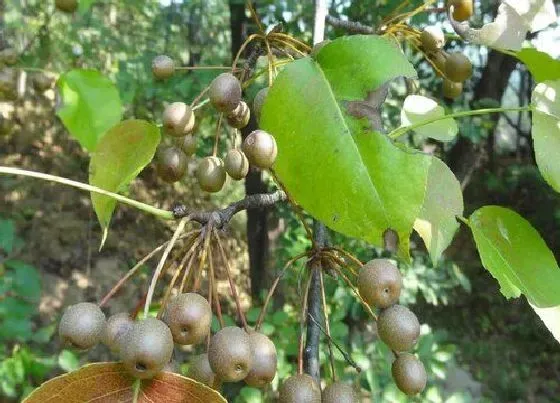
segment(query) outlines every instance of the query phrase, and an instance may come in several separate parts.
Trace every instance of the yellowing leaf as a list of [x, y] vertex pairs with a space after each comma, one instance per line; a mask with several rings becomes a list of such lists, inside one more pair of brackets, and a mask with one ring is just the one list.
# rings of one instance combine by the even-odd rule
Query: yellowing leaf
[[[87, 403], [91, 402], [116, 403], [132, 403], [134, 399], [134, 387], [135, 379], [129, 376], [127, 371], [121, 363], [96, 363], [85, 366], [78, 370], [47, 381], [28, 396], [22, 403]], [[174, 373], [163, 372], [151, 380], [145, 380], [141, 382], [137, 402], [142, 403], [162, 402], [167, 403], [202, 402], [207, 403], [227, 403], [225, 399], [216, 391], [198, 382]]]

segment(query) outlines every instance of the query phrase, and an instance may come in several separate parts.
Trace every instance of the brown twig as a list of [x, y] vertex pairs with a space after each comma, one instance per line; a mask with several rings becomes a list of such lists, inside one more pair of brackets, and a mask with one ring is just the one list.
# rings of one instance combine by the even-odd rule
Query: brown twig
[[325, 19], [326, 23], [336, 28], [340, 28], [345, 30], [351, 33], [371, 35], [376, 33], [375, 29], [371, 27], [362, 24], [358, 22], [350, 21], [345, 21], [335, 17], [329, 15]]

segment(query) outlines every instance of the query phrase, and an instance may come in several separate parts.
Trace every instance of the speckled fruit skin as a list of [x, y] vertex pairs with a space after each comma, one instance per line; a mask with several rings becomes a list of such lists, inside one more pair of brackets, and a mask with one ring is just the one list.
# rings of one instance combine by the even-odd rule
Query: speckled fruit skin
[[171, 359], [174, 345], [172, 335], [170, 330], [164, 322], [154, 318], [148, 318], [136, 323], [128, 334], [122, 347], [121, 356], [124, 365], [131, 375], [137, 378], [144, 379], [152, 378], [160, 372]]
[[226, 173], [223, 161], [217, 157], [210, 156], [204, 158], [199, 162], [196, 173], [197, 179], [201, 189], [207, 192], [214, 193], [221, 190], [226, 180]]
[[176, 147], [166, 147], [158, 151], [156, 158], [157, 162], [156, 168], [158, 175], [166, 182], [171, 183], [181, 180], [185, 173], [187, 166], [187, 158], [183, 151]]
[[321, 403], [321, 390], [319, 386], [312, 377], [306, 374], [298, 374], [290, 377], [284, 381], [279, 390], [279, 403]]
[[101, 310], [97, 304], [82, 302], [68, 307], [65, 311], [59, 323], [59, 336], [64, 344], [68, 344], [74, 347], [82, 350], [86, 350], [94, 346], [101, 341], [106, 323], [105, 315]]
[[408, 353], [401, 353], [393, 363], [391, 372], [394, 380], [398, 388], [404, 393], [410, 396], [413, 396], [421, 392], [425, 389], [427, 382], [427, 375], [423, 363], [413, 355]]
[[164, 55], [158, 55], [153, 59], [152, 64], [152, 71], [153, 75], [156, 80], [164, 80], [169, 78], [174, 75], [175, 68], [175, 64], [172, 58], [168, 56]]
[[234, 110], [239, 104], [241, 100], [242, 92], [241, 86], [239, 80], [230, 73], [222, 73], [212, 81], [208, 93], [210, 101], [217, 110], [224, 113], [228, 113]]
[[235, 180], [240, 180], [246, 177], [249, 171], [249, 162], [247, 158], [243, 152], [237, 149], [231, 149], [227, 154], [224, 160], [224, 166], [226, 171], [231, 178]]
[[445, 68], [445, 72], [446, 78], [454, 82], [462, 82], [468, 79], [472, 76], [473, 70], [472, 64], [468, 58], [464, 54], [457, 52], [448, 54], [446, 59]]
[[266, 335], [254, 331], [249, 333], [252, 353], [252, 367], [249, 373], [245, 379], [245, 382], [250, 386], [258, 388], [262, 388], [271, 383], [275, 376], [277, 368], [277, 352], [274, 344]]
[[198, 138], [193, 135], [186, 135], [186, 136], [179, 138], [177, 138], [176, 143], [177, 147], [181, 149], [187, 156], [191, 156], [196, 152], [198, 144]]
[[400, 296], [402, 285], [402, 277], [397, 267], [390, 261], [386, 259], [375, 259], [368, 262], [363, 266], [359, 270], [357, 283], [359, 292], [362, 297], [368, 304], [381, 308], [386, 308], [398, 302]]
[[445, 98], [452, 99], [458, 98], [462, 93], [463, 91], [463, 84], [459, 82], [460, 83], [450, 81], [450, 80], [445, 79], [443, 82], [443, 95]]
[[416, 343], [420, 333], [420, 324], [415, 314], [407, 308], [401, 305], [394, 305], [381, 312], [378, 318], [377, 325], [378, 334], [381, 340], [393, 351], [400, 352], [409, 351]]
[[251, 164], [262, 169], [269, 169], [274, 163], [277, 156], [277, 145], [273, 136], [267, 132], [262, 130], [255, 130], [246, 137], [243, 143], [242, 149]]
[[356, 390], [353, 385], [339, 381], [333, 383], [325, 388], [322, 393], [322, 403], [359, 403], [360, 401], [358, 394]]
[[225, 327], [218, 332], [211, 338], [208, 350], [208, 356], [211, 369], [223, 382], [236, 382], [245, 379], [252, 367], [252, 357], [251, 346], [249, 336], [246, 331], [238, 327], [230, 326], [232, 327]]
[[115, 314], [108, 318], [103, 336], [102, 341], [113, 353], [118, 354], [120, 351], [127, 334], [132, 330], [134, 323], [129, 314], [125, 312], [121, 313]]
[[170, 299], [165, 309], [165, 313], [163, 319], [170, 329], [175, 343], [183, 345], [190, 345], [202, 343], [210, 332], [210, 328], [212, 316], [212, 311], [209, 303], [204, 297], [196, 293], [182, 293]]
[[195, 124], [195, 116], [190, 106], [182, 102], [173, 102], [166, 107], [163, 113], [162, 122], [163, 122], [163, 126], [167, 134], [173, 137], [183, 137], [191, 132]]
[[442, 49], [445, 43], [445, 37], [443, 32], [440, 27], [434, 26], [428, 26], [421, 32], [420, 39], [423, 47], [425, 51], [430, 52], [435, 52]]
[[221, 387], [221, 381], [212, 370], [208, 358], [208, 354], [204, 353], [196, 356], [192, 359], [188, 370], [187, 377], [188, 377], [204, 384], [211, 388], [218, 389]]

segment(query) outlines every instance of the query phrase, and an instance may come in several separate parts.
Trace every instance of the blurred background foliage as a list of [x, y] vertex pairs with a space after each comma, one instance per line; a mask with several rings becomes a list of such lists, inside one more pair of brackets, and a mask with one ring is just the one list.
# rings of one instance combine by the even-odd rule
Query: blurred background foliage
[[[68, 135], [55, 116], [57, 99], [51, 83], [46, 91], [35, 84], [41, 74], [54, 81], [59, 74], [76, 67], [98, 69], [116, 83], [125, 108], [125, 116], [159, 122], [164, 103], [178, 100], [191, 101], [218, 73], [208, 70], [178, 74], [167, 82], [154, 82], [149, 67], [154, 55], [166, 53], [183, 66], [231, 64], [232, 53], [256, 27], [248, 17], [242, 0], [81, 0], [80, 11], [72, 16], [55, 11], [52, 0], [0, 0], [0, 47], [14, 47], [20, 54], [11, 88], [2, 88], [0, 113], [9, 126], [0, 136], [0, 164], [17, 166], [86, 181], [88, 156]], [[97, 252], [100, 233], [87, 195], [28, 180], [2, 177], [0, 181], [0, 401], [17, 401], [44, 380], [92, 360], [109, 360], [109, 354], [100, 346], [82, 357], [59, 347], [54, 328], [63, 306], [83, 300], [97, 300], [133, 262], [170, 235], [166, 225], [123, 208], [114, 217], [112, 232], [103, 251]], [[412, 306], [423, 324], [417, 352], [429, 371], [430, 385], [417, 402], [560, 402], [560, 348], [524, 300], [506, 301], [499, 293], [497, 283], [482, 269], [470, 235], [461, 230], [441, 263], [432, 264], [419, 237], [412, 237], [413, 264], [401, 267], [406, 282], [401, 302]], [[527, 113], [463, 118], [459, 138], [444, 145], [409, 137], [407, 141], [444, 158], [464, 187], [467, 214], [485, 203], [511, 207], [533, 223], [553, 251], [560, 251], [560, 198], [545, 183], [535, 167]], [[275, 209], [252, 212], [236, 218], [230, 227], [228, 246], [250, 321], [258, 317], [260, 301], [284, 263], [310, 246], [300, 222], [285, 205]], [[375, 326], [342, 280], [325, 277], [333, 340], [363, 369], [358, 375], [335, 350], [335, 363], [338, 376], [363, 388], [365, 401], [407, 402], [390, 378], [391, 353], [377, 340]], [[452, 41], [446, 46], [464, 50], [475, 66], [475, 75], [467, 84], [464, 96], [445, 105], [447, 109], [458, 111], [491, 104], [514, 106], [527, 103], [534, 83], [524, 66], [506, 55]], [[285, 277], [262, 330], [273, 338], [279, 353], [278, 375], [270, 390], [263, 392], [240, 385], [228, 385], [225, 392], [231, 401], [252, 403], [271, 400], [280, 380], [295, 372], [303, 265], [298, 265]], [[164, 185], [149, 166], [130, 190], [132, 196], [165, 208], [179, 200], [192, 208], [209, 209], [272, 187], [271, 178], [252, 173], [245, 184], [236, 183], [214, 196], [205, 195], [189, 177], [181, 184]], [[310, 43], [314, 2], [290, 0], [258, 0], [257, 10], [266, 26], [281, 22], [285, 31]], [[331, 0], [330, 15], [374, 26], [401, 4], [401, 0]], [[404, 50], [419, 72], [418, 93], [440, 99], [441, 83], [425, 60], [405, 45]], [[146, 284], [150, 266], [110, 307], [111, 313], [133, 309], [138, 302], [138, 287]], [[365, 261], [383, 253], [359, 241], [332, 234], [331, 243], [347, 249]], [[558, 24], [531, 39], [536, 46], [558, 58], [560, 53]], [[200, 141], [198, 156], [210, 154], [215, 117], [201, 115], [197, 130]], [[407, 90], [403, 83], [395, 87], [384, 111], [385, 125], [394, 126], [400, 118], [399, 103]], [[490, 20], [497, 10], [497, 1], [477, 0], [474, 24]], [[418, 27], [434, 22], [451, 32], [442, 12], [418, 14], [410, 23]], [[330, 379], [325, 343], [321, 353], [323, 379]], [[187, 371], [190, 349], [177, 353], [182, 371]], [[264, 83], [258, 80], [246, 93], [249, 100]], [[326, 36], [333, 38], [346, 33], [329, 27]], [[423, 2], [408, 1], [410, 8]], [[433, 6], [443, 8], [443, 0]]]

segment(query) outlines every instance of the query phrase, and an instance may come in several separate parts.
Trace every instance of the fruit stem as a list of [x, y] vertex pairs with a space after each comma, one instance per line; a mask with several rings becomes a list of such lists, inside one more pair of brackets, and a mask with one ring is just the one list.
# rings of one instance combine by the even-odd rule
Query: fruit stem
[[222, 123], [223, 117], [223, 112], [219, 117], [216, 128], [215, 141], [214, 139], [213, 154], [211, 154], [215, 157], [217, 156], [218, 146], [219, 145], [220, 131]]
[[62, 177], [33, 171], [25, 170], [13, 167], [0, 166], [0, 174], [6, 174], [36, 178], [77, 188], [86, 191], [101, 194], [112, 198], [118, 201], [163, 219], [170, 220], [174, 219], [173, 213], [169, 211], [157, 208], [145, 203], [135, 200], [126, 197], [91, 185], [75, 181]]
[[[224, 328], [224, 323], [221, 310], [221, 305], [219, 299], [219, 295], [217, 285], [217, 281], [215, 277], [214, 264], [213, 256], [214, 255], [210, 254], [209, 259], [209, 276], [208, 274], [209, 282], [209, 295], [212, 295], [212, 299], [214, 300], [215, 310], [216, 315], [221, 328]], [[212, 307], [212, 301], [210, 298], [210, 304]]]
[[428, 119], [406, 127], [400, 127], [392, 131], [388, 136], [390, 139], [395, 139], [408, 132], [435, 122], [447, 119], [455, 118], [459, 118], [478, 115], [493, 113], [515, 112], [526, 111], [532, 111], [533, 107], [529, 105], [528, 106], [504, 108], [489, 108], [458, 112], [435, 118]]
[[300, 320], [300, 332], [299, 341], [297, 362], [298, 368], [298, 374], [303, 374], [303, 362], [304, 340], [304, 330], [306, 322], [307, 312], [307, 303], [310, 285], [311, 279], [311, 275], [306, 283], [305, 288], [304, 294], [302, 300], [302, 310]]
[[335, 370], [334, 357], [332, 345], [332, 340], [330, 330], [330, 326], [327, 305], [326, 297], [325, 292], [324, 281], [323, 270], [320, 270], [319, 275], [320, 279], [321, 293], [322, 304], [324, 321], [325, 325], [325, 334], [327, 338], [327, 342], [329, 353], [330, 366], [333, 383], [337, 381], [336, 371]]

